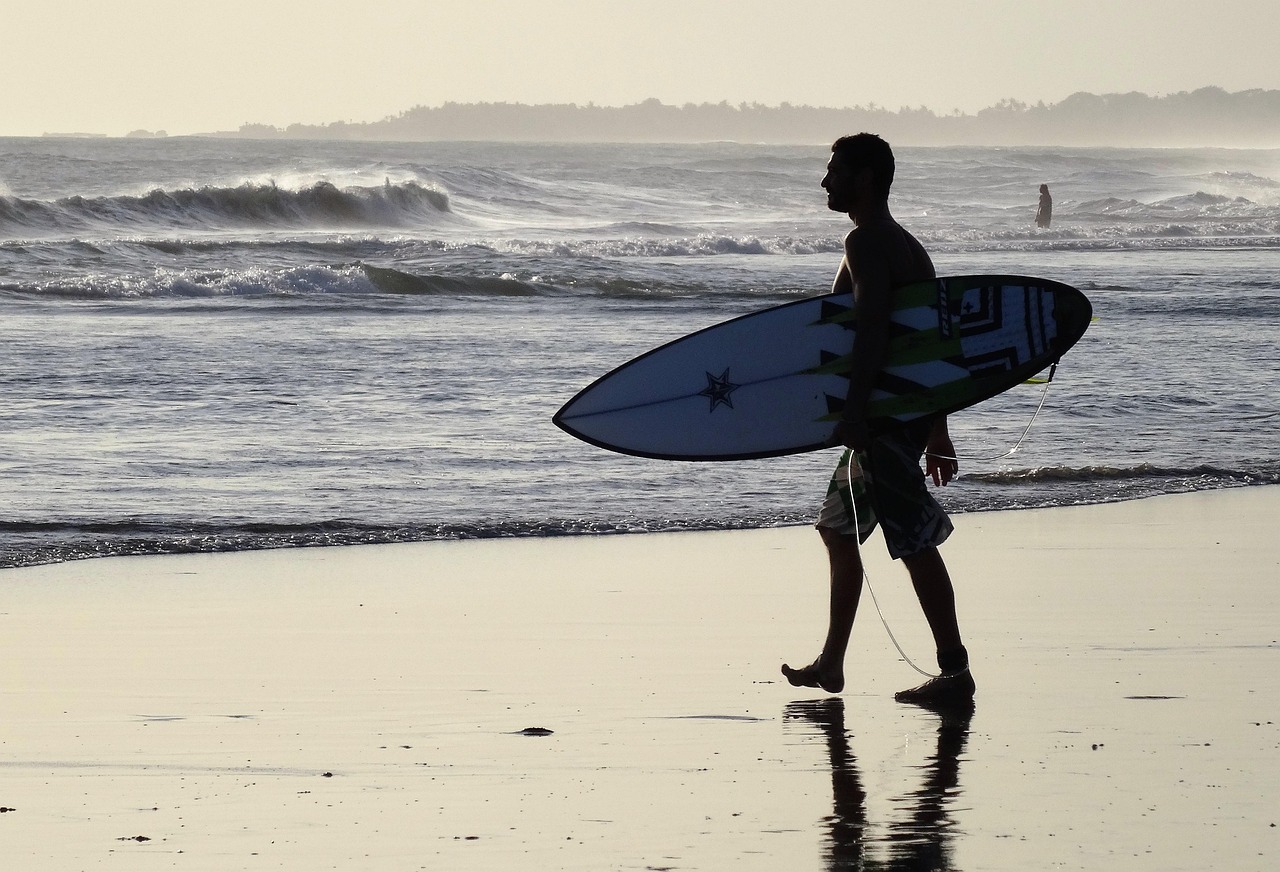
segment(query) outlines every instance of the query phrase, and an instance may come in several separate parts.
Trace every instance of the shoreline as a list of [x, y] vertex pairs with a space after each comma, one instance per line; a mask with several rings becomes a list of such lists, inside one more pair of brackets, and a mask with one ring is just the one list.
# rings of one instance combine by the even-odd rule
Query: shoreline
[[[488, 869], [518, 863], [534, 868], [820, 869], [927, 853], [948, 869], [1268, 869], [1280, 852], [1273, 773], [1280, 764], [1277, 688], [1280, 543], [1269, 530], [1280, 507], [1280, 487], [1257, 486], [1083, 506], [963, 514], [944, 548], [980, 692], [973, 720], [958, 724], [892, 700], [892, 692], [914, 683], [866, 597], [850, 646], [847, 692], [837, 697], [787, 686], [777, 667], [815, 654], [825, 625], [826, 563], [817, 535], [804, 526], [738, 531], [437, 542], [83, 560], [0, 572], [4, 778], [0, 832], [15, 863], [67, 870], [127, 857], [134, 868], [179, 864], [186, 868], [315, 867]], [[885, 620], [913, 660], [932, 666], [929, 638], [902, 572], [875, 536], [866, 547], [868, 573]]]
[[[274, 544], [249, 544], [239, 547], [202, 549], [175, 538], [173, 542], [160, 537], [151, 542], [149, 550], [118, 553], [109, 549], [117, 544], [109, 540], [74, 544], [74, 554], [0, 566], [0, 580], [6, 572], [92, 560], [147, 557], [172, 557], [302, 549], [418, 545], [448, 542], [487, 542], [548, 539], [557, 541], [601, 537], [703, 533], [741, 533], [766, 530], [809, 528], [813, 519], [803, 518], [762, 525], [678, 526], [693, 520], [669, 520], [670, 528], [637, 528], [624, 522], [580, 524], [581, 529], [566, 529], [563, 523], [526, 524], [502, 521], [492, 523], [492, 533], [480, 532], [486, 525], [480, 522], [427, 526], [437, 528], [456, 527], [458, 531], [421, 538], [402, 538], [404, 526], [350, 522], [350, 531], [336, 530], [334, 521], [272, 525], [247, 521], [222, 527], [209, 525], [198, 533], [201, 537], [226, 539], [254, 535], [270, 537]], [[1050, 506], [1038, 505], [980, 507], [944, 506], [950, 515], [960, 518], [1007, 512], [1045, 511], [1096, 506], [1232, 490], [1273, 487], [1277, 483], [1262, 481], [1167, 493], [1139, 494], [1127, 497]], [[73, 548], [70, 543], [36, 543], [18, 554]], [[196, 536], [195, 530], [168, 534], [169, 525], [156, 522], [154, 536]], [[127, 524], [105, 524], [131, 530], [130, 536], [118, 535], [136, 549], [140, 533]], [[306, 541], [309, 536], [323, 537], [326, 541]]]

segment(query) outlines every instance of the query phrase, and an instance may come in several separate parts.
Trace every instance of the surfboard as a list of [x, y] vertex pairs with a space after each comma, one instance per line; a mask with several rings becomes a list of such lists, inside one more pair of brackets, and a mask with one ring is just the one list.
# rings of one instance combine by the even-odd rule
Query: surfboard
[[[591, 444], [624, 454], [670, 460], [727, 461], [786, 455], [829, 447], [848, 392], [850, 361], [856, 337], [852, 295], [833, 293], [775, 306], [702, 329], [645, 353], [597, 379], [562, 406], [552, 419], [558, 427]], [[943, 277], [895, 289], [888, 357], [870, 395], [868, 418], [877, 429], [898, 426], [923, 416], [955, 412], [996, 395], [1052, 366], [1083, 336], [1092, 316], [1091, 304], [1082, 292], [1056, 281], [1012, 275]]]

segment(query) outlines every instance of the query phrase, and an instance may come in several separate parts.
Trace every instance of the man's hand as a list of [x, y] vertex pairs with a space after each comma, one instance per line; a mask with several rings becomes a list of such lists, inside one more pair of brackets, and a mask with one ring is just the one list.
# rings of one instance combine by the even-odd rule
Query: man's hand
[[945, 486], [958, 474], [958, 464], [954, 447], [948, 434], [944, 417], [939, 425], [935, 425], [929, 436], [925, 452], [926, 474], [931, 478], [936, 486]]
[[865, 420], [853, 419], [842, 419], [835, 428], [832, 439], [833, 445], [841, 445], [855, 451], [865, 451], [870, 441], [869, 429]]

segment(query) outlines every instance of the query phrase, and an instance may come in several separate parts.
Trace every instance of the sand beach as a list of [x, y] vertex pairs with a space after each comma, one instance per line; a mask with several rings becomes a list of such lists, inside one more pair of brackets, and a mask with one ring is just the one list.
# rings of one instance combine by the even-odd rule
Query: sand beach
[[[892, 692], [922, 680], [897, 654], [867, 597], [850, 648], [847, 691], [838, 697], [790, 688], [777, 669], [815, 655], [825, 623], [825, 558], [809, 528], [429, 543], [90, 560], [0, 572], [0, 840], [8, 869], [694, 870], [955, 869], [1271, 870], [1280, 856], [1280, 602], [1274, 588], [1280, 573], [1280, 488], [1269, 485], [1083, 507], [963, 514], [946, 549], [980, 694], [972, 718], [945, 716], [893, 702]], [[868, 571], [885, 620], [912, 659], [931, 667], [929, 638], [900, 567], [890, 564], [877, 537], [868, 546]]]

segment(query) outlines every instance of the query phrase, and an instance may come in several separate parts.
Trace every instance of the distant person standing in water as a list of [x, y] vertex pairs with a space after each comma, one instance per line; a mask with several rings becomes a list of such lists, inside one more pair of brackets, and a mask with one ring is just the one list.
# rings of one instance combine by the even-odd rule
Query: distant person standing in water
[[889, 145], [877, 136], [864, 133], [836, 140], [823, 182], [829, 210], [848, 214], [855, 226], [847, 236], [833, 291], [853, 295], [857, 329], [847, 401], [832, 443], [845, 446], [816, 524], [828, 552], [830, 568], [830, 610], [827, 637], [817, 660], [802, 668], [781, 667], [790, 684], [839, 693], [845, 685], [844, 659], [864, 582], [860, 545], [879, 523], [891, 556], [903, 560], [936, 643], [941, 675], [916, 688], [895, 694], [897, 701], [928, 706], [971, 705], [976, 689], [958, 625], [953, 587], [938, 547], [952, 531], [951, 521], [927, 489], [921, 456], [935, 485], [946, 485], [958, 471], [945, 414], [922, 418], [896, 430], [879, 431], [866, 415], [872, 386], [888, 355], [894, 288], [936, 277], [933, 263], [920, 243], [892, 218], [887, 203], [896, 163]]
[[1052, 199], [1047, 184], [1041, 184], [1039, 188], [1039, 199], [1034, 221], [1035, 225], [1040, 228], [1050, 228], [1052, 213]]

